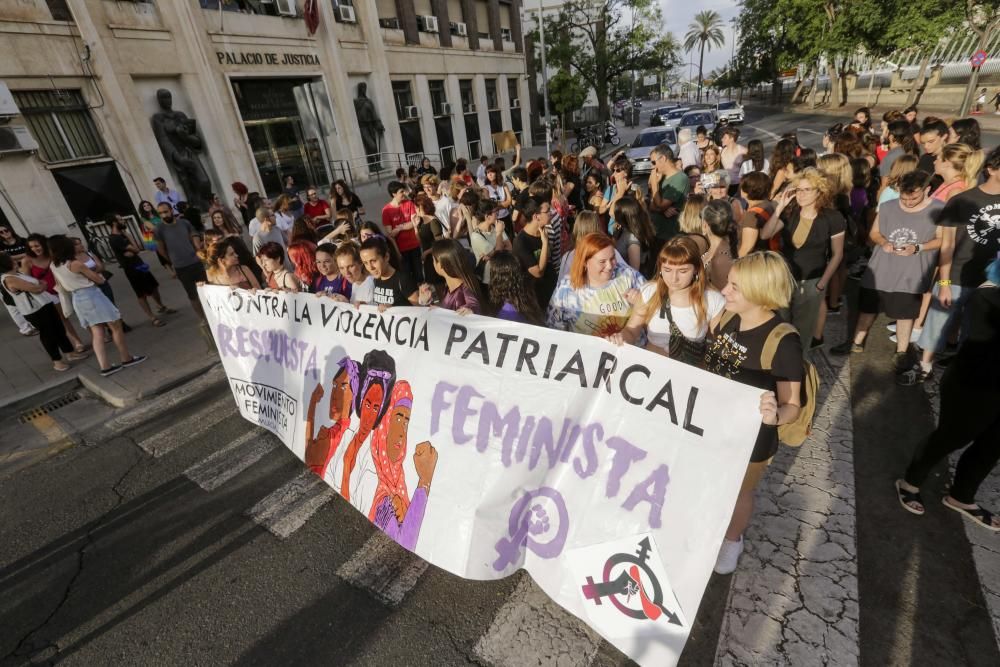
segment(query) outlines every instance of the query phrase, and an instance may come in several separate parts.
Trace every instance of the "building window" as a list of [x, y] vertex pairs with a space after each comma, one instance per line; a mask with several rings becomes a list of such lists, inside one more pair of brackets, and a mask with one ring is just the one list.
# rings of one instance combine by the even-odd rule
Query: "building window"
[[485, 83], [487, 107], [491, 110], [499, 108], [499, 103], [497, 87], [497, 79], [486, 79]]
[[65, 0], [45, 0], [51, 14], [53, 20], [62, 21], [72, 21], [72, 16]]
[[392, 88], [395, 105], [398, 118], [402, 120], [407, 118], [406, 111], [407, 107], [414, 107], [410, 83], [409, 81], [392, 81]]
[[474, 103], [473, 84], [472, 80], [459, 80], [462, 109], [465, 112], [469, 112], [469, 110], [474, 108]]
[[[345, 16], [347, 18], [347, 22], [352, 24], [357, 22], [356, 13], [354, 10], [354, 0], [332, 0], [334, 16], [335, 21], [339, 23], [345, 22]], [[342, 7], [347, 9], [341, 10]]]
[[447, 102], [447, 98], [444, 80], [429, 80], [428, 85], [432, 106], [433, 115], [444, 115], [443, 107]]
[[43, 90], [39, 91], [17, 91], [13, 93], [17, 105], [33, 136], [39, 144], [43, 158], [49, 163], [104, 156], [106, 151], [102, 140], [84, 99], [79, 90]]
[[508, 91], [508, 95], [511, 117], [511, 127], [520, 142], [523, 127], [521, 114], [518, 84], [518, 77], [514, 76], [508, 76], [506, 80]]

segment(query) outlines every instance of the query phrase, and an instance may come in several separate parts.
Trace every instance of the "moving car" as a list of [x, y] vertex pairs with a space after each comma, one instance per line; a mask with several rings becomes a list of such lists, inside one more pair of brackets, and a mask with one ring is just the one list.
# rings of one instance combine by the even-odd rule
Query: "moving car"
[[649, 158], [651, 150], [658, 145], [666, 142], [676, 154], [678, 149], [676, 132], [672, 129], [660, 127], [652, 127], [641, 130], [625, 153], [628, 158], [633, 164], [633, 175], [648, 175], [653, 168]]
[[688, 107], [681, 107], [669, 111], [661, 124], [666, 127], [675, 127], [683, 116], [690, 110]]
[[690, 129], [693, 136], [699, 126], [704, 126], [709, 133], [716, 127], [714, 112], [710, 110], [696, 110], [686, 112], [679, 120], [675, 128], [678, 133], [685, 128]]
[[731, 123], [742, 123], [744, 120], [744, 106], [734, 101], [721, 101], [716, 105], [715, 110], [716, 117], [720, 120], [725, 119]]
[[650, 125], [651, 127], [663, 125], [668, 113], [674, 110], [680, 108], [681, 105], [677, 103], [672, 103], [659, 107], [652, 112], [650, 120]]

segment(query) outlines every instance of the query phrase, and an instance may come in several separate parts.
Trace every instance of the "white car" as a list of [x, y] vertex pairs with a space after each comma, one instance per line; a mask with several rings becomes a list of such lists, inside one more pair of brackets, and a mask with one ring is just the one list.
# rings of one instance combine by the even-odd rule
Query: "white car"
[[714, 109], [716, 117], [720, 121], [724, 119], [730, 123], [740, 123], [744, 122], [744, 106], [734, 101], [724, 101], [718, 103]]

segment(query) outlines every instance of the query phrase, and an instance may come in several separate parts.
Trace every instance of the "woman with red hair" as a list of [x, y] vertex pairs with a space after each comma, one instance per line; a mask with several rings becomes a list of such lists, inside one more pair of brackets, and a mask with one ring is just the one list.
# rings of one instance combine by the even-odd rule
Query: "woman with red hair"
[[617, 261], [614, 241], [604, 234], [593, 233], [585, 236], [577, 245], [570, 271], [559, 283], [550, 300], [546, 321], [549, 327], [561, 330], [605, 337], [618, 333], [625, 327], [631, 315], [632, 305], [639, 297], [639, 292], [645, 281], [640, 273], [626, 264]]
[[635, 344], [646, 335], [648, 339], [646, 349], [691, 365], [704, 366], [705, 340], [710, 324], [715, 324], [725, 308], [725, 298], [708, 283], [698, 244], [689, 236], [676, 236], [664, 245], [656, 260], [657, 275], [641, 291], [642, 299], [637, 302], [628, 323], [621, 333], [610, 336], [609, 340], [619, 345], [626, 343]]
[[288, 248], [288, 256], [294, 267], [294, 273], [304, 287], [308, 289], [313, 286], [319, 274], [315, 259], [316, 249], [317, 245], [309, 241], [303, 240], [291, 243]]

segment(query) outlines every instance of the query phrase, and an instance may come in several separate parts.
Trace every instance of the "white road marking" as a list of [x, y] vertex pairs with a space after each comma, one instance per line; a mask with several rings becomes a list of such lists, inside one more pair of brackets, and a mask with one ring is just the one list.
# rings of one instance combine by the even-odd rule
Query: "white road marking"
[[254, 505], [247, 513], [255, 522], [265, 528], [280, 539], [284, 539], [300, 528], [320, 507], [329, 502], [336, 492], [311, 470], [306, 469], [287, 483], [277, 489]]
[[824, 132], [819, 131], [808, 128], [797, 128], [797, 131], [801, 133], [803, 132], [823, 136]]
[[759, 127], [759, 126], [749, 124], [745, 126], [763, 134], [776, 141], [780, 140], [781, 136], [776, 134], [772, 132]]
[[206, 491], [212, 491], [247, 469], [281, 444], [273, 435], [262, 429], [254, 428], [200, 462], [190, 467], [184, 474]]
[[226, 391], [223, 395], [207, 404], [188, 417], [164, 429], [137, 443], [146, 452], [156, 458], [160, 457], [212, 430], [223, 420], [238, 412], [231, 392]]
[[483, 663], [499, 667], [521, 667], [525, 665], [590, 665], [596, 655], [601, 639], [590, 627], [552, 601], [534, 582], [530, 576], [523, 576], [517, 587], [497, 613], [490, 627], [474, 647], [474, 653]]
[[368, 592], [381, 602], [390, 607], [397, 607], [408, 592], [412, 589], [428, 566], [427, 562], [399, 545], [377, 529], [361, 548], [337, 570], [337, 575], [354, 586]]

